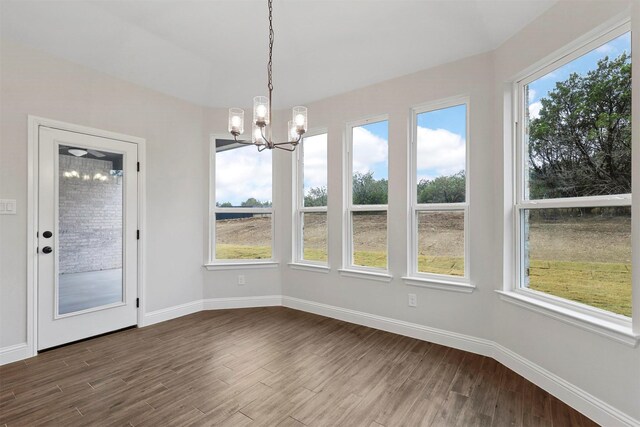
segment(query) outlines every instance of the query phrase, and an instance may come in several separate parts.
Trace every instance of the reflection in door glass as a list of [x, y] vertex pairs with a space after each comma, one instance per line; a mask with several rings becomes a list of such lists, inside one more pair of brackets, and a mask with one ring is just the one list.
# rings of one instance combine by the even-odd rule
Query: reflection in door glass
[[98, 307], [123, 301], [123, 155], [89, 149], [65, 146], [59, 146], [58, 226], [58, 314], [62, 315]]

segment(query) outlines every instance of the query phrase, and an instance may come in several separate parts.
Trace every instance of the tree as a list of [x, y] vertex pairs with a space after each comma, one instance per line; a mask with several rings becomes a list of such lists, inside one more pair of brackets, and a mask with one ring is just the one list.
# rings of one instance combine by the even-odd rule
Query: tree
[[528, 148], [529, 164], [529, 189], [531, 198], [546, 198], [625, 194], [631, 192], [631, 69], [630, 56], [625, 53], [612, 60], [607, 57], [598, 62], [597, 69], [589, 72], [585, 75], [571, 74], [567, 80], [557, 83], [554, 89], [545, 97], [541, 99], [542, 106], [539, 117], [530, 120]]
[[465, 172], [461, 171], [453, 175], [438, 177], [432, 180], [423, 179], [418, 183], [417, 188], [418, 203], [453, 203], [464, 202], [466, 193], [465, 186]]
[[383, 205], [388, 203], [388, 181], [384, 179], [377, 180], [373, 178], [373, 172], [370, 171], [365, 174], [356, 172], [353, 176], [353, 204], [361, 205], [366, 204], [378, 204]]
[[224, 202], [222, 203], [216, 202], [216, 206], [219, 207], [231, 207], [234, 206], [230, 203], [232, 202]]
[[310, 189], [307, 195], [304, 196], [304, 207], [323, 206], [327, 206], [327, 191], [326, 187], [322, 186], [320, 187], [315, 187]]
[[246, 201], [241, 203], [241, 207], [269, 207], [272, 205], [270, 201], [261, 202], [258, 200], [252, 197], [253, 198], [248, 198]]

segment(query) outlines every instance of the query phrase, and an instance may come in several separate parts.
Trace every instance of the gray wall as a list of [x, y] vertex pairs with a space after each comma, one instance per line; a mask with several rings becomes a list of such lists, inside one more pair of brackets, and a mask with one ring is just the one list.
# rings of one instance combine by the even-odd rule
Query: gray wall
[[[58, 232], [59, 256], [59, 270], [61, 274], [122, 268], [122, 206], [123, 200], [122, 177], [110, 176], [113, 162], [69, 155], [59, 155], [59, 228]], [[65, 176], [65, 172], [77, 171], [79, 176]], [[96, 173], [108, 178], [104, 181], [96, 178]]]
[[0, 348], [26, 342], [27, 287], [27, 117], [32, 115], [124, 134], [146, 139], [147, 159], [142, 165], [147, 177], [146, 252], [146, 296], [140, 302], [147, 312], [202, 299], [203, 227], [202, 217], [208, 203], [206, 197], [207, 176], [203, 161], [209, 151], [203, 141], [203, 108], [188, 103], [106, 75], [4, 39], [0, 43], [0, 192], [2, 198], [17, 199], [17, 214], [0, 216]]

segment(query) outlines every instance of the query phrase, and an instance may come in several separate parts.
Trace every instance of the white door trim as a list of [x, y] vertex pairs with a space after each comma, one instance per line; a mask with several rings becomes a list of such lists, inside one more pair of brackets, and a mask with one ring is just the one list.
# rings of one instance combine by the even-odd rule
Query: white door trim
[[39, 130], [41, 126], [67, 131], [112, 139], [130, 143], [137, 144], [140, 171], [138, 177], [138, 227], [140, 231], [140, 240], [138, 240], [138, 276], [137, 293], [141, 303], [137, 315], [137, 325], [142, 327], [144, 320], [145, 307], [146, 273], [146, 203], [146, 140], [141, 138], [40, 117], [28, 115], [28, 135], [27, 148], [28, 152], [27, 201], [27, 354], [31, 357], [37, 355], [37, 339], [38, 335], [37, 326], [38, 303], [37, 298], [37, 278], [38, 260], [36, 252], [37, 244], [36, 234], [38, 229], [37, 217], [38, 209], [38, 159]]

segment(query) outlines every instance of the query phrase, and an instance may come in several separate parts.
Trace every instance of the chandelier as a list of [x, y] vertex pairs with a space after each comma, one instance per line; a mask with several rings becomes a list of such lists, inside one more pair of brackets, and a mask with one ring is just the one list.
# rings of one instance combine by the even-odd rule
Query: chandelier
[[244, 111], [239, 108], [229, 108], [229, 114], [228, 131], [233, 135], [235, 142], [245, 145], [255, 145], [260, 152], [266, 149], [280, 149], [293, 152], [307, 129], [307, 108], [303, 106], [297, 106], [292, 108], [292, 120], [288, 122], [287, 131], [288, 141], [279, 143], [273, 142], [271, 134], [271, 112], [273, 87], [272, 80], [272, 58], [274, 39], [274, 35], [272, 15], [272, 0], [268, 0], [269, 24], [269, 53], [267, 70], [268, 74], [268, 97], [256, 96], [253, 101], [253, 113], [251, 141], [238, 140], [238, 136], [244, 134]]

